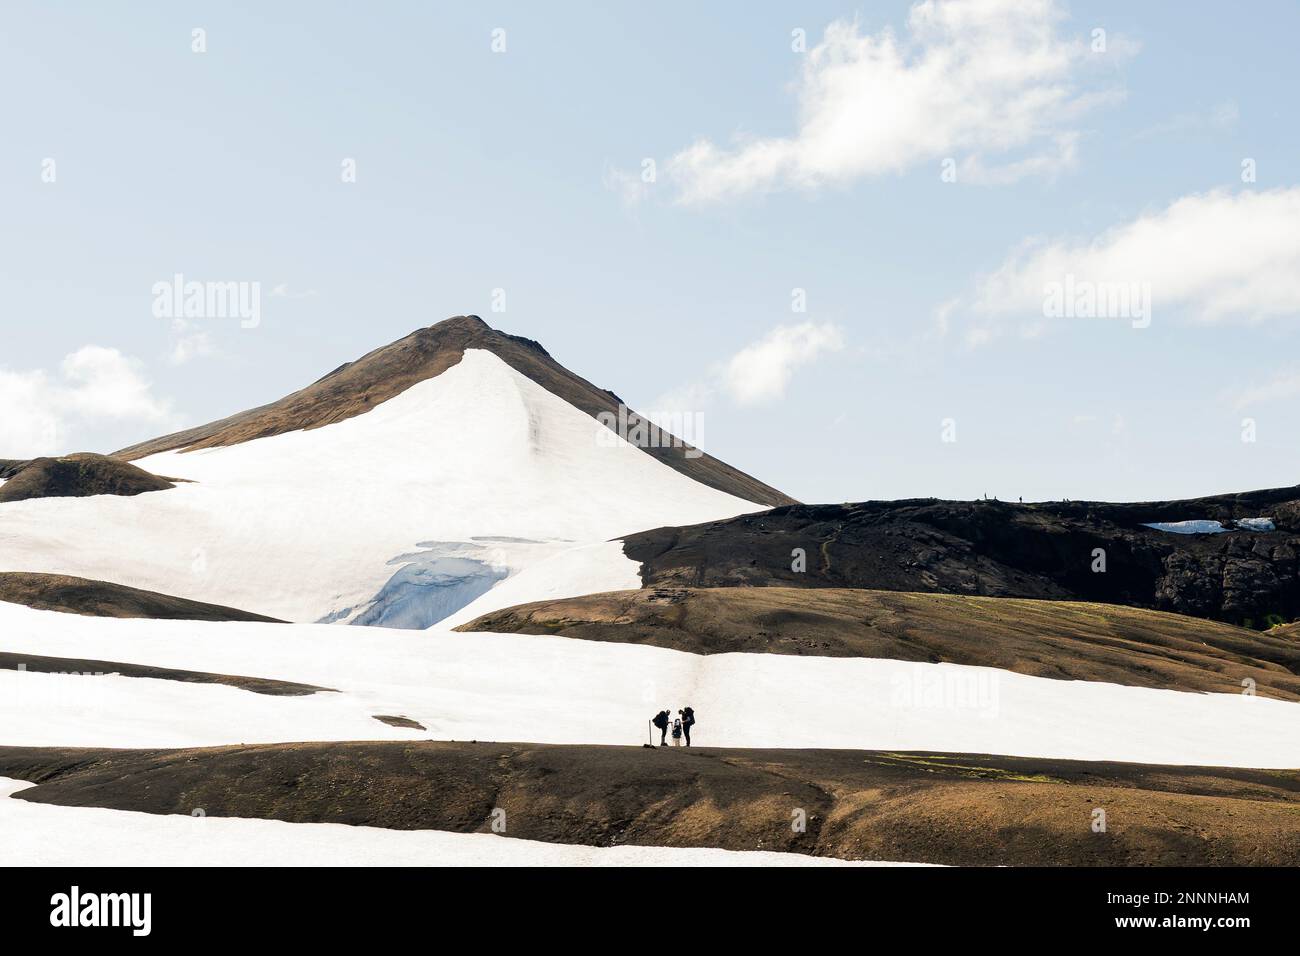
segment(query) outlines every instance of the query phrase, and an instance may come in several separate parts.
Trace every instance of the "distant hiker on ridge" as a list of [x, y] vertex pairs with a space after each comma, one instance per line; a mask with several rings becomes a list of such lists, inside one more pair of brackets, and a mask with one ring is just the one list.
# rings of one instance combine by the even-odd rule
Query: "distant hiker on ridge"
[[691, 728], [695, 722], [694, 710], [689, 706], [679, 711], [682, 728], [685, 739], [685, 746], [691, 746], [690, 734]]
[[680, 719], [675, 719], [672, 724], [672, 730], [673, 746], [678, 747], [682, 745], [682, 723]]
[[661, 730], [661, 742], [660, 746], [667, 746], [666, 740], [666, 736], [669, 725], [670, 712], [667, 710], [662, 710], [656, 714], [652, 720], [653, 725]]

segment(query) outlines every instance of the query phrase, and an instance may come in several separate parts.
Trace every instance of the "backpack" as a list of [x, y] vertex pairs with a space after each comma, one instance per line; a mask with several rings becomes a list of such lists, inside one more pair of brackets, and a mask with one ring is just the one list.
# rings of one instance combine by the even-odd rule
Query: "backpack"
[[696, 722], [695, 716], [692, 708], [688, 707], [683, 710], [684, 724], [687, 726], [693, 726]]

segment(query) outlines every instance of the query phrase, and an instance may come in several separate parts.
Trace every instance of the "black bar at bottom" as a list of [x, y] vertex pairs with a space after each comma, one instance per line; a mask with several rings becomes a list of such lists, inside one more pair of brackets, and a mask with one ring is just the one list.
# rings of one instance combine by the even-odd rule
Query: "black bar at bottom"
[[[165, 941], [329, 943], [400, 933], [426, 934], [435, 926], [445, 944], [478, 926], [497, 943], [506, 938], [578, 939], [593, 931], [634, 935], [704, 924], [713, 936], [725, 929], [825, 932], [839, 927], [904, 932], [923, 938], [1007, 938], [998, 934], [1028, 930], [1054, 933], [1052, 939], [1109, 936], [1184, 938], [1193, 934], [1227, 943], [1252, 930], [1281, 931], [1294, 926], [1296, 871], [1282, 868], [1051, 869], [911, 868], [871, 869], [567, 869], [10, 869], [0, 872], [0, 916], [8, 941], [76, 935], [82, 943], [112, 936], [123, 942]], [[117, 926], [74, 926], [72, 922], [115, 922]], [[74, 886], [79, 913], [71, 918]]]

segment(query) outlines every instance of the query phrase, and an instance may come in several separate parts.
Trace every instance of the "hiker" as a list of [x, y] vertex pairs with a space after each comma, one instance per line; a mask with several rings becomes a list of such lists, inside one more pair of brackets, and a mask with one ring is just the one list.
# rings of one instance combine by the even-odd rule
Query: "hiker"
[[669, 725], [669, 720], [670, 714], [668, 710], [662, 710], [656, 714], [652, 720], [652, 724], [661, 730], [661, 742], [660, 746], [667, 746], [666, 740], [666, 736]]
[[680, 747], [682, 744], [682, 723], [680, 719], [674, 719], [672, 726], [672, 730], [673, 746]]
[[686, 747], [691, 746], [690, 734], [691, 728], [695, 722], [694, 710], [689, 706], [679, 711]]

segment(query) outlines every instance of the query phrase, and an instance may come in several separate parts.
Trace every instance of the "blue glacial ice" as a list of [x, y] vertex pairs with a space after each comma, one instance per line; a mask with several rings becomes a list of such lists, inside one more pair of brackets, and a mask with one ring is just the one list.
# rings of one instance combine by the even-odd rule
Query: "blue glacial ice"
[[442, 542], [428, 541], [417, 545], [428, 550], [401, 555], [389, 561], [390, 565], [401, 565], [372, 599], [349, 623], [407, 629], [425, 629], [468, 605], [509, 575], [510, 568], [494, 565], [485, 559], [483, 546], [466, 542]]

